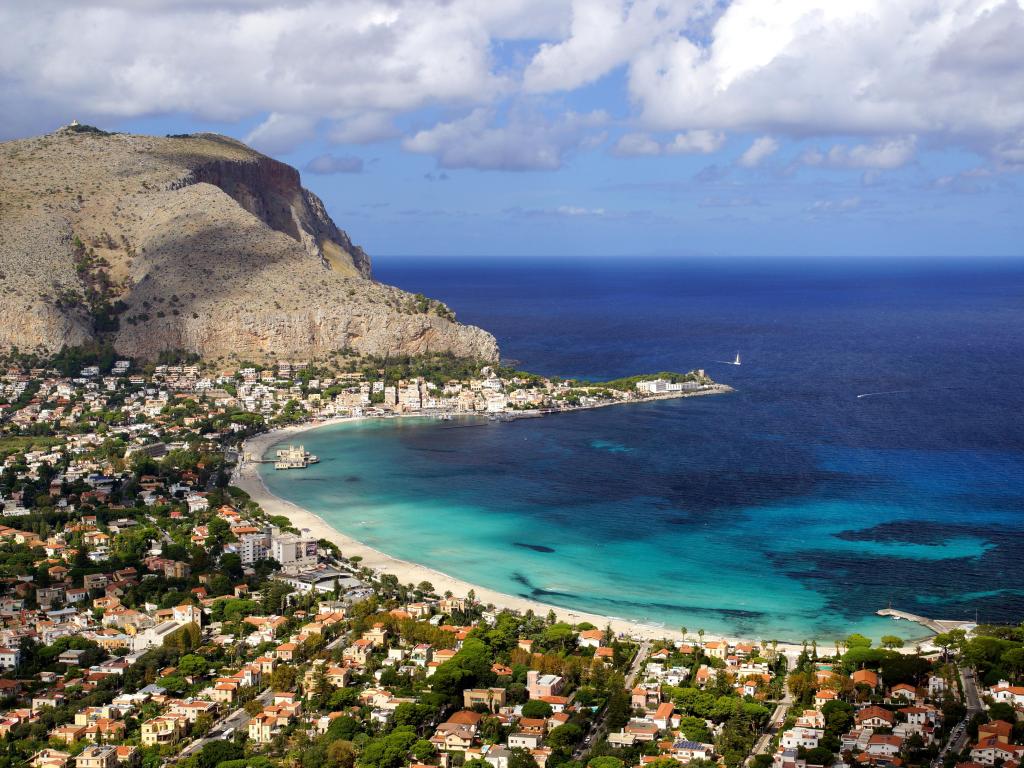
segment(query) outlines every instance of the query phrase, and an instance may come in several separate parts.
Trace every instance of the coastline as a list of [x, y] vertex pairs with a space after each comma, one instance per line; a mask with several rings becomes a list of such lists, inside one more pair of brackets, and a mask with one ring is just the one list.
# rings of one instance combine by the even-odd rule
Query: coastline
[[[529, 610], [542, 616], [553, 610], [559, 620], [574, 624], [588, 622], [600, 628], [610, 627], [616, 634], [640, 640], [680, 640], [685, 637], [678, 629], [632, 621], [567, 608], [497, 591], [459, 579], [430, 567], [398, 558], [371, 547], [340, 531], [312, 512], [270, 492], [259, 473], [259, 465], [248, 457], [261, 458], [271, 446], [308, 431], [333, 424], [352, 422], [375, 417], [337, 417], [325, 421], [285, 427], [257, 435], [244, 442], [232, 483], [246, 492], [267, 514], [286, 516], [296, 528], [309, 530], [314, 536], [330, 541], [338, 546], [345, 557], [361, 556], [361, 564], [377, 574], [392, 573], [404, 584], [416, 584], [422, 581], [429, 581], [438, 595], [449, 591], [456, 596], [465, 597], [471, 589], [479, 602], [524, 613]], [[718, 640], [733, 643], [758, 643], [751, 639], [708, 634], [703, 640]], [[798, 654], [802, 649], [802, 644], [779, 642], [777, 648], [781, 653]]]

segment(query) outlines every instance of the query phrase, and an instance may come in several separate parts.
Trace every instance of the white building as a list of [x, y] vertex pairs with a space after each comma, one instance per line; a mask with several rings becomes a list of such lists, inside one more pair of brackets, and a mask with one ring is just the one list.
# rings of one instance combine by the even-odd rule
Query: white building
[[317, 555], [318, 541], [306, 528], [299, 535], [291, 534], [275, 534], [271, 536], [270, 556], [279, 563], [285, 572], [296, 572], [316, 567], [318, 560]]

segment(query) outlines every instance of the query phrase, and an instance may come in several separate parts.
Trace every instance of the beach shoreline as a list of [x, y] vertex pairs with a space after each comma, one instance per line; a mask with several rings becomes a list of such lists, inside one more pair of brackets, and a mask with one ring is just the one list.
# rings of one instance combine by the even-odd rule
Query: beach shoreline
[[[641, 640], [681, 640], [685, 636], [677, 629], [575, 610], [503, 592], [465, 581], [428, 566], [401, 559], [378, 550], [339, 530], [314, 513], [269, 491], [260, 474], [258, 462], [271, 447], [309, 431], [334, 424], [351, 423], [378, 417], [336, 417], [330, 419], [275, 429], [248, 439], [243, 445], [232, 483], [244, 491], [270, 515], [280, 515], [288, 518], [294, 527], [308, 530], [319, 539], [324, 539], [337, 545], [345, 557], [360, 556], [360, 566], [368, 568], [376, 575], [393, 574], [404, 584], [417, 584], [423, 581], [430, 582], [437, 594], [449, 592], [458, 597], [466, 597], [472, 589], [478, 602], [524, 613], [532, 610], [535, 615], [545, 616], [552, 610], [559, 620], [574, 624], [588, 622], [600, 628], [610, 627], [615, 634]], [[757, 640], [706, 633], [703, 640], [758, 644]], [[780, 652], [790, 655], [799, 653], [803, 647], [801, 643], [779, 642], [777, 647]], [[692, 641], [691, 632], [686, 637]]]

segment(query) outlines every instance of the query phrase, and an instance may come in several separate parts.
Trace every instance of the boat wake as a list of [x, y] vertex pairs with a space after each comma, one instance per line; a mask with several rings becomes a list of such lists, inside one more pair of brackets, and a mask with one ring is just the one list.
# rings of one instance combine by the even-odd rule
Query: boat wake
[[861, 394], [856, 395], [857, 399], [861, 399], [871, 397], [883, 396], [888, 395], [901, 394], [910, 392], [912, 390], [894, 390], [892, 391], [888, 391], [867, 393]]

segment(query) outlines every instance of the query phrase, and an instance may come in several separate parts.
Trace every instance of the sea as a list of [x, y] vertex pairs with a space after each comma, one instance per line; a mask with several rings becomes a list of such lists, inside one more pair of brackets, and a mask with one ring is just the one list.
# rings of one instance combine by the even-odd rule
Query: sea
[[445, 300], [461, 319], [494, 332], [506, 361], [540, 374], [599, 380], [648, 372], [701, 370], [736, 389], [731, 394], [627, 405], [500, 423], [477, 420], [389, 419], [331, 426], [302, 435], [305, 446], [323, 460], [305, 471], [263, 473], [270, 490], [313, 511], [347, 534], [388, 553], [493, 589], [574, 609], [670, 627], [764, 640], [833, 642], [853, 632], [920, 638], [922, 627], [875, 615], [886, 606], [939, 619], [1018, 623], [1024, 614], [1024, 262], [954, 261], [516, 258], [391, 258], [375, 261], [377, 279]]

